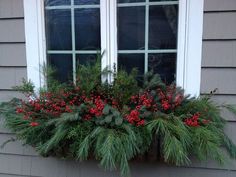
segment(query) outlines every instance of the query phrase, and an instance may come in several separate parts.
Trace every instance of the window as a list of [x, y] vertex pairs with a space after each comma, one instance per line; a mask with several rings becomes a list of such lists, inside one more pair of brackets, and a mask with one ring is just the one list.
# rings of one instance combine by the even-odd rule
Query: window
[[45, 14], [46, 42], [47, 62], [51, 65], [56, 68], [57, 72], [57, 79], [63, 82], [70, 80], [76, 80], [75, 76], [76, 70], [78, 64], [84, 64], [90, 60], [96, 59], [96, 54], [101, 50], [100, 9], [100, 0], [45, 0], [44, 7], [45, 5]]
[[118, 0], [118, 13], [117, 17], [118, 23], [118, 68], [124, 68], [128, 70], [136, 66], [139, 70], [139, 74], [152, 70], [156, 73], [160, 74], [164, 82], [170, 83], [175, 80], [176, 74], [177, 39], [178, 9], [178, 1], [174, 1], [166, 0], [162, 1], [158, 0]]
[[132, 67], [138, 67], [140, 75], [152, 69], [161, 75], [164, 81], [168, 83], [175, 80], [179, 86], [183, 87], [187, 93], [198, 96], [200, 89], [201, 47], [203, 4], [203, 0], [192, 0], [191, 2], [186, 0], [83, 0], [24, 0], [26, 41], [27, 65], [28, 77], [36, 83], [36, 88], [45, 83], [39, 67], [46, 59], [59, 70], [58, 78], [64, 81], [69, 77], [74, 81], [76, 68], [78, 63], [82, 64], [94, 59], [97, 51], [105, 51], [102, 61], [102, 67], [109, 66], [111, 70], [114, 62], [119, 68], [123, 68], [129, 71]]

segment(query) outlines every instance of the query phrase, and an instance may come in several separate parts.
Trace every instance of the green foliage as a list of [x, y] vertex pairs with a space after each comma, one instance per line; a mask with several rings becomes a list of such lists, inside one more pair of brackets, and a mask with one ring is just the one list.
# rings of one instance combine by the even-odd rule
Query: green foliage
[[115, 76], [111, 91], [112, 95], [121, 103], [126, 105], [130, 98], [133, 94], [138, 92], [140, 88], [138, 86], [137, 80], [135, 79], [137, 75], [137, 70], [135, 69], [133, 69], [130, 74], [122, 70], [118, 72]]
[[96, 87], [101, 87], [101, 78], [102, 76], [107, 74], [109, 72], [106, 68], [102, 73], [101, 70], [101, 57], [99, 54], [97, 60], [95, 63], [88, 63], [85, 65], [80, 65], [77, 69], [77, 76], [76, 85], [80, 86], [81, 90], [84, 90], [88, 96]]
[[23, 78], [22, 81], [22, 85], [13, 87], [13, 89], [16, 89], [14, 90], [19, 91], [26, 94], [30, 94], [34, 93], [34, 85], [31, 81], [27, 81], [27, 80]]
[[[141, 88], [137, 85], [137, 70], [134, 70], [129, 74], [124, 71], [113, 73], [107, 69], [101, 72], [101, 63], [99, 58], [95, 63], [84, 66], [81, 65], [77, 70], [77, 80], [75, 85], [71, 84], [62, 84], [55, 80], [53, 76], [54, 70], [50, 68], [44, 68], [48, 81], [47, 88], [42, 88], [39, 96], [33, 93], [33, 84], [29, 82], [23, 81], [23, 85], [16, 88], [23, 92], [34, 96], [33, 100], [28, 97], [29, 101], [24, 101], [16, 99], [0, 105], [0, 114], [4, 116], [6, 125], [24, 144], [28, 144], [34, 147], [43, 156], [54, 156], [64, 158], [72, 158], [83, 161], [92, 158], [99, 160], [101, 166], [106, 170], [115, 170], [119, 169], [122, 176], [131, 176], [128, 161], [149, 151], [153, 142], [158, 139], [160, 143], [160, 148], [161, 158], [167, 163], [171, 163], [178, 166], [191, 164], [190, 155], [194, 155], [201, 160], [213, 159], [222, 164], [225, 160], [222, 149], [226, 149], [228, 153], [232, 158], [236, 158], [236, 146], [224, 132], [225, 121], [221, 114], [221, 110], [226, 108], [236, 115], [236, 110], [234, 106], [225, 104], [223, 105], [217, 105], [208, 97], [191, 98], [184, 96], [182, 88], [176, 88], [174, 84], [168, 86], [162, 82], [159, 75], [155, 75], [151, 72], [144, 76], [143, 84]], [[114, 77], [113, 83], [101, 82], [102, 79], [109, 75]]]

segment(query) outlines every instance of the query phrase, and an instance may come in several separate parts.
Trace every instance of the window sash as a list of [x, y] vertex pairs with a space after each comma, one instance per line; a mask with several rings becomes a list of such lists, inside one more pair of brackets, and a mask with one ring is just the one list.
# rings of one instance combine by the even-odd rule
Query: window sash
[[[185, 0], [179, 0], [178, 44], [177, 51], [177, 85], [182, 87], [185, 89], [185, 93], [190, 94], [194, 96], [198, 96], [200, 92], [200, 84], [201, 62], [202, 38], [203, 14], [203, 0], [193, 0], [189, 1]], [[45, 35], [44, 12], [44, 7], [43, 0], [24, 0], [25, 24], [26, 47], [27, 69], [28, 78], [35, 83], [36, 88], [39, 88], [45, 85], [45, 79], [40, 68], [46, 61], [46, 44]], [[102, 65], [103, 67], [117, 62], [117, 44], [116, 13], [116, 0], [111, 1], [109, 0], [101, 0], [101, 14], [104, 18], [101, 19], [101, 31], [106, 31], [111, 33], [104, 33], [101, 35], [102, 51], [106, 49], [105, 53], [102, 60]], [[109, 9], [114, 12], [109, 18], [105, 15]], [[161, 1], [160, 3], [165, 3]]]

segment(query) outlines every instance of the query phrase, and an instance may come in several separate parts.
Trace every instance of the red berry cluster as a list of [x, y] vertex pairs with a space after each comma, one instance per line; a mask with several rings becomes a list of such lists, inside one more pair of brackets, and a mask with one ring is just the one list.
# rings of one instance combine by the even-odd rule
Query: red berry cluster
[[131, 111], [130, 114], [126, 116], [127, 121], [132, 124], [138, 126], [142, 126], [146, 123], [145, 122], [144, 120], [140, 118], [140, 114], [138, 110], [136, 109], [135, 109]]
[[201, 125], [199, 124], [200, 122], [199, 121], [200, 113], [196, 113], [194, 114], [190, 117], [186, 119], [185, 119], [184, 123], [189, 126], [193, 127], [197, 127]]
[[96, 96], [98, 97], [95, 97], [93, 101], [94, 105], [92, 108], [90, 108], [89, 112], [91, 115], [92, 116], [96, 115], [94, 116], [98, 117], [102, 115], [102, 111], [103, 111], [105, 105], [103, 101], [100, 96]]
[[194, 127], [198, 127], [202, 124], [207, 124], [211, 121], [204, 119], [200, 119], [201, 113], [198, 112], [192, 115], [192, 116], [184, 120], [184, 123], [188, 126]]
[[135, 106], [136, 110], [140, 110], [141, 108], [145, 106], [146, 109], [150, 110], [157, 111], [157, 104], [154, 103], [154, 101], [153, 96], [149, 93], [151, 92], [147, 92], [147, 91], [141, 94], [137, 95], [131, 97], [131, 103], [133, 103], [136, 107]]
[[175, 86], [171, 85], [172, 86], [167, 86], [167, 88], [164, 92], [161, 88], [157, 89], [157, 94], [159, 98], [161, 106], [161, 109], [165, 111], [172, 110], [174, 109], [181, 104], [184, 98], [183, 94], [182, 93], [178, 93]]
[[16, 112], [24, 115], [23, 118], [31, 120], [30, 126], [37, 126], [40, 124], [36, 122], [34, 122], [37, 118], [42, 117], [43, 114], [45, 118], [46, 117], [57, 117], [64, 113], [68, 112], [68, 113], [72, 112], [71, 106], [80, 104], [80, 101], [76, 95], [75, 96], [73, 92], [67, 92], [61, 91], [61, 93], [59, 94], [54, 94], [50, 92], [44, 93], [39, 97], [35, 98], [29, 96], [27, 102], [23, 100], [21, 106], [16, 109]]
[[138, 126], [143, 126], [145, 124], [145, 120], [140, 116], [140, 111], [143, 107], [148, 110], [155, 111], [157, 111], [157, 104], [154, 103], [154, 100], [152, 95], [148, 92], [144, 92], [144, 93], [137, 95], [131, 97], [131, 103], [135, 105], [135, 109], [131, 110], [131, 112], [127, 115], [126, 116], [127, 121], [132, 124]]

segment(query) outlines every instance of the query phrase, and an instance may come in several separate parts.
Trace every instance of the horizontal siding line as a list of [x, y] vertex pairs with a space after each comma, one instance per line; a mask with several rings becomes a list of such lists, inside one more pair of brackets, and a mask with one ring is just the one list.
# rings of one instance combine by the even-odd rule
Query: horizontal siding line
[[235, 13], [236, 11], [236, 10], [204, 10], [204, 14], [211, 13], [233, 13], [231, 12]]
[[26, 65], [18, 66], [12, 66], [0, 65], [0, 68], [27, 68], [27, 66]]
[[181, 166], [181, 168], [197, 169], [209, 170], [224, 171], [229, 171], [236, 172], [236, 169], [228, 169], [221, 167], [223, 168], [211, 167], [201, 167], [195, 166], [197, 167], [193, 166]]
[[4, 88], [0, 88], [0, 92], [3, 91], [10, 91], [17, 92], [18, 90], [11, 88], [13, 89]]
[[19, 42], [7, 42], [3, 41], [5, 42], [1, 41], [0, 40], [0, 45], [3, 44], [25, 44], [25, 41]]
[[236, 119], [234, 120], [226, 120], [227, 123], [236, 123]]
[[21, 20], [25, 18], [23, 17], [0, 17], [0, 20], [14, 20], [21, 19]]
[[1, 132], [1, 129], [0, 131], [0, 135], [15, 135], [15, 133], [9, 132]]
[[209, 95], [216, 96], [236, 96], [236, 93], [226, 93], [228, 94], [224, 93], [217, 93], [213, 94], [213, 95], [209, 93], [205, 93], [201, 92], [200, 95], [205, 96], [211, 96]]
[[[10, 153], [8, 152], [4, 153], [4, 152], [0, 152], [0, 155], [6, 155], [15, 156], [19, 156], [23, 157], [21, 156], [28, 157], [39, 157], [46, 158], [48, 157], [43, 157], [39, 155], [26, 154], [14, 153]], [[23, 145], [22, 144], [22, 146], [23, 146]]]
[[203, 40], [203, 42], [206, 41], [218, 41], [216, 42], [225, 41], [236, 41], [236, 38], [220, 39], [215, 39], [203, 38], [202, 42]]
[[23, 177], [41, 177], [43, 176], [39, 176], [25, 175], [16, 174], [6, 173], [0, 173], [0, 175], [6, 175], [10, 176]]
[[202, 69], [236, 69], [236, 66], [201, 66]]

